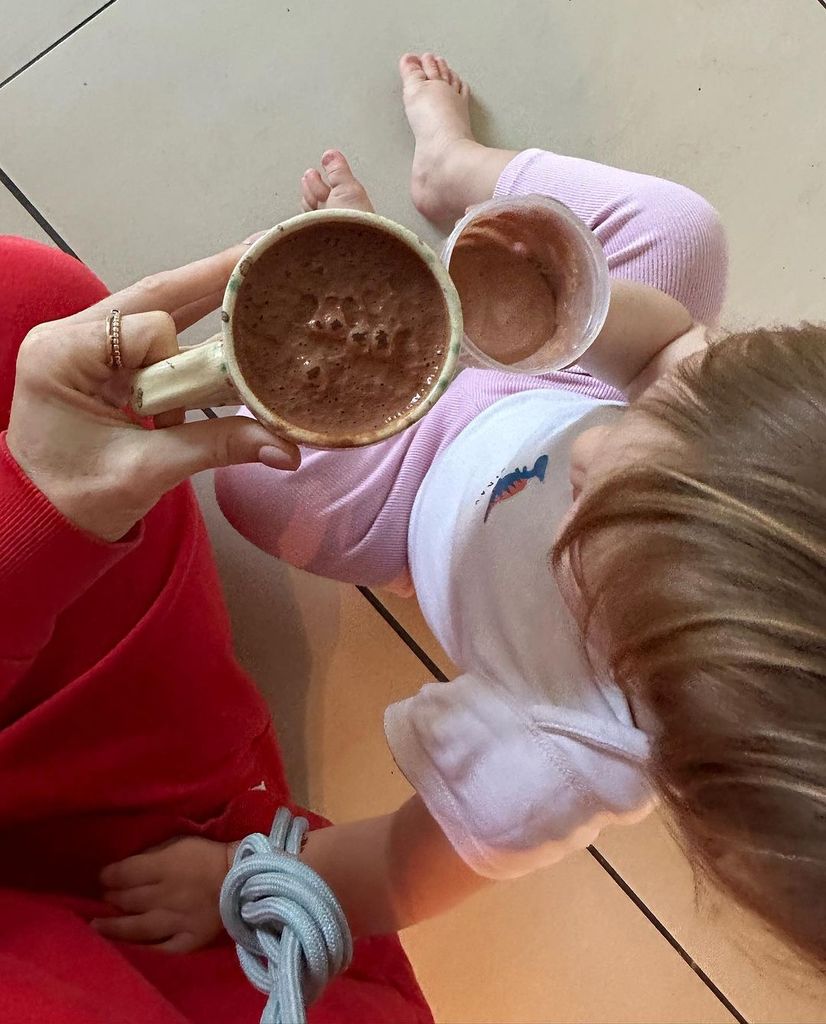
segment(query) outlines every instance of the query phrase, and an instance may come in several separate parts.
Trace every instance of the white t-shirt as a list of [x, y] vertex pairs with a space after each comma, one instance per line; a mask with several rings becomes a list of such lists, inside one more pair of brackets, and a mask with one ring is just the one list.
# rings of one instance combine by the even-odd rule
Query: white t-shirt
[[431, 628], [463, 674], [449, 683], [427, 683], [418, 694], [387, 709], [386, 734], [396, 761], [462, 858], [479, 874], [493, 878], [512, 878], [553, 862], [591, 842], [606, 824], [640, 820], [654, 803], [644, 772], [649, 738], [635, 726], [627, 701], [615, 685], [596, 680], [583, 652], [574, 623], [552, 574], [548, 558], [558, 526], [571, 504], [569, 465], [572, 440], [590, 426], [615, 422], [621, 406], [558, 390], [531, 390], [502, 399], [477, 417], [434, 462], [416, 498], [409, 533], [410, 566], [421, 608]]

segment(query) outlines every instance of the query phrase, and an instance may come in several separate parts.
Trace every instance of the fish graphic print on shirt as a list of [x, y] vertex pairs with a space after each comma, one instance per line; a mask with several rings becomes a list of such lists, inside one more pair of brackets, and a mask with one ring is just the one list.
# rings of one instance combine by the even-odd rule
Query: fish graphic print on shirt
[[530, 481], [534, 479], [540, 483], [544, 483], [548, 462], [548, 454], [543, 454], [537, 458], [531, 470], [524, 466], [517, 468], [498, 479], [493, 487], [486, 509], [483, 521], [487, 522], [493, 507], [513, 497], [525, 489]]

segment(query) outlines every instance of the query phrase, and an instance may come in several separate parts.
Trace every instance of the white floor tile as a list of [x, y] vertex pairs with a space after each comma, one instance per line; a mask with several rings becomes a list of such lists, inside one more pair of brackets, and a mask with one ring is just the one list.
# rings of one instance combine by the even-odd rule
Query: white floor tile
[[702, 1024], [735, 1020], [706, 986], [686, 983], [691, 970], [585, 852], [538, 876], [500, 885], [477, 896], [448, 917], [418, 926], [402, 936], [403, 942], [419, 974], [439, 1024], [626, 1024]]
[[96, 3], [92, 0], [37, 0], [21, 3], [14, 0], [0, 0], [0, 25], [4, 26], [0, 37], [0, 81], [4, 80], [85, 19], [94, 11], [103, 5], [103, 0]]
[[50, 238], [4, 185], [0, 184], [0, 234], [15, 235], [53, 244]]

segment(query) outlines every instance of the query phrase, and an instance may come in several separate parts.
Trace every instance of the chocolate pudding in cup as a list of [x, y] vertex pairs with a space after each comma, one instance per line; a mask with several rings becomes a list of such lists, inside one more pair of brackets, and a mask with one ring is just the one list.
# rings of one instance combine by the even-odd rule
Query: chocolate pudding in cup
[[536, 375], [572, 366], [584, 353], [600, 333], [608, 311], [610, 291], [607, 262], [601, 246], [589, 228], [561, 203], [542, 195], [490, 200], [472, 208], [459, 220], [443, 248], [442, 259], [456, 286], [462, 305], [465, 330], [460, 364]]
[[302, 214], [276, 226], [250, 246], [230, 276], [222, 307], [222, 334], [135, 374], [131, 406], [144, 417], [173, 409], [244, 403], [256, 418], [275, 433], [300, 444], [318, 448], [358, 447], [380, 441], [415, 423], [437, 401], [456, 372], [462, 340], [462, 311], [456, 289], [435, 253], [409, 230], [379, 215], [349, 210], [325, 210]]

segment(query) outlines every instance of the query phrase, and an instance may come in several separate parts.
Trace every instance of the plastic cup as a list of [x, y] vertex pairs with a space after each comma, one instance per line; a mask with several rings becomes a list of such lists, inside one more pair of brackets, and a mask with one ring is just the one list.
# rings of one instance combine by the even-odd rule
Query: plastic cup
[[[442, 260], [449, 273], [454, 252], [461, 238], [471, 231], [484, 231], [507, 247], [525, 249], [553, 275], [556, 304], [556, 329], [534, 352], [514, 362], [505, 361], [480, 346], [480, 339], [468, 336], [467, 332], [473, 311], [469, 309], [467, 296], [462, 297], [465, 328], [460, 366], [482, 367], [533, 375], [559, 370], [576, 363], [598, 336], [607, 315], [610, 299], [610, 286], [607, 263], [602, 247], [588, 227], [563, 204], [545, 196], [529, 195], [522, 197], [493, 199], [471, 208], [456, 224], [442, 251]], [[524, 316], [530, 317], [530, 309], [525, 308]]]

